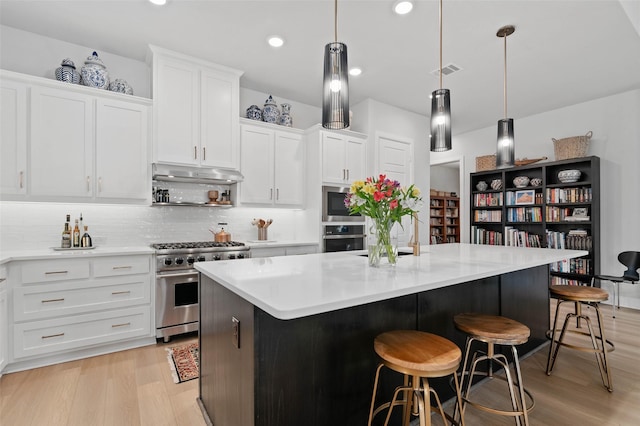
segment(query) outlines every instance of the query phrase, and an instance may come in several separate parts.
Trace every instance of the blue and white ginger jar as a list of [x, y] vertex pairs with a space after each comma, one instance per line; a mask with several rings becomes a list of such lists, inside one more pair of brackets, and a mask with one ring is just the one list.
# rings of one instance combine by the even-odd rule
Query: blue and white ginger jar
[[263, 121], [262, 120], [262, 110], [256, 105], [251, 105], [246, 111], [246, 118], [253, 120]]
[[110, 82], [109, 86], [109, 90], [115, 92], [122, 93], [130, 95], [133, 95], [133, 90], [131, 86], [123, 79], [115, 79], [114, 81]]
[[278, 123], [280, 125], [288, 127], [292, 127], [292, 118], [290, 114], [290, 111], [291, 105], [286, 103], [282, 103], [284, 104], [281, 104], [282, 109], [282, 113], [279, 118]]
[[70, 58], [66, 58], [61, 61], [61, 66], [55, 70], [55, 76], [58, 81], [68, 82], [75, 84], [79, 84], [81, 79], [80, 75], [76, 70], [75, 64]]
[[280, 112], [276, 103], [270, 94], [264, 105], [262, 113], [262, 117], [264, 122], [268, 122], [270, 123], [277, 124], [280, 116]]
[[87, 58], [84, 65], [81, 70], [82, 84], [91, 87], [108, 90], [109, 86], [109, 76], [106, 68], [96, 52], [93, 52], [93, 54]]

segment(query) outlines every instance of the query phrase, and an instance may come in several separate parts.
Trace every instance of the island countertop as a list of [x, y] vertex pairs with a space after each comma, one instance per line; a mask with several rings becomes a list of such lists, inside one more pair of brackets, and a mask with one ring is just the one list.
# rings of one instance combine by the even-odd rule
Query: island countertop
[[421, 256], [399, 256], [396, 267], [370, 268], [365, 252], [345, 252], [196, 263], [196, 269], [242, 298], [278, 319], [287, 320], [333, 311], [484, 278], [522, 270], [588, 254], [580, 250], [560, 250], [464, 244], [444, 244], [422, 247]]

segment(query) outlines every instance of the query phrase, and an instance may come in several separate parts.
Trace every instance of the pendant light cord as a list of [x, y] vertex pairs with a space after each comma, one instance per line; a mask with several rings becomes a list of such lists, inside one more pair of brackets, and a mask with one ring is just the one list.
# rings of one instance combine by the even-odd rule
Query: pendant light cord
[[506, 120], [507, 118], [507, 34], [505, 34], [504, 37], [504, 114]]
[[334, 32], [335, 40], [336, 44], [338, 42], [337, 31], [337, 14], [338, 16], [337, 7], [337, 0], [335, 0], [334, 5]]
[[439, 47], [440, 51], [439, 55], [440, 71], [439, 75], [440, 89], [442, 89], [442, 41], [443, 37], [442, 24], [442, 0], [440, 0], [439, 17], [439, 31], [440, 43]]

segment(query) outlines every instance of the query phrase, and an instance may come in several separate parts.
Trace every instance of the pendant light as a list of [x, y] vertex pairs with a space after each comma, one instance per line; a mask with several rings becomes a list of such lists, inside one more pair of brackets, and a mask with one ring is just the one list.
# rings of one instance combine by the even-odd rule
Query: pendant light
[[323, 105], [322, 106], [322, 127], [329, 129], [343, 129], [349, 127], [349, 101], [348, 78], [347, 51], [347, 46], [343, 43], [338, 42], [337, 31], [337, 0], [335, 0], [334, 25], [335, 23], [335, 41], [326, 45], [324, 53]]
[[515, 27], [509, 25], [499, 29], [496, 36], [504, 38], [504, 119], [498, 120], [496, 160], [496, 168], [504, 168], [514, 166], [515, 160], [514, 137], [514, 126], [513, 119], [507, 117], [507, 37], [515, 32]]
[[439, 75], [440, 81], [440, 89], [433, 91], [431, 97], [431, 116], [430, 151], [437, 152], [447, 151], [452, 149], [451, 134], [451, 121], [450, 94], [449, 89], [442, 89], [442, 0], [440, 0], [439, 15], [439, 29], [440, 43], [439, 47], [440, 53], [439, 59], [440, 67], [440, 71]]

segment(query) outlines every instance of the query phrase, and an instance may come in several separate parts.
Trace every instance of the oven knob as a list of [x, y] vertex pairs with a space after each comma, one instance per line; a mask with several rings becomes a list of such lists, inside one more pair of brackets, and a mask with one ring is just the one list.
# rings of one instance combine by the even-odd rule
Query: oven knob
[[218, 261], [216, 260], [221, 260], [221, 256], [219, 255], [214, 255], [213, 258], [213, 260]]
[[184, 259], [182, 258], [176, 258], [175, 261], [176, 264], [179, 265], [183, 264], [184, 263]]
[[205, 256], [198, 256], [197, 261], [200, 262], [205, 261]]
[[238, 259], [242, 259], [245, 258], [245, 255], [241, 253], [240, 252], [237, 256]]
[[229, 254], [228, 257], [228, 259], [235, 259], [236, 257], [236, 255], [234, 254]]
[[194, 263], [195, 261], [196, 260], [192, 257], [188, 257], [187, 259], [187, 263], [190, 265]]
[[164, 264], [168, 266], [172, 264], [172, 260], [167, 258], [167, 259], [164, 260]]

